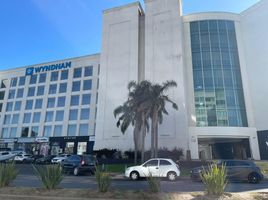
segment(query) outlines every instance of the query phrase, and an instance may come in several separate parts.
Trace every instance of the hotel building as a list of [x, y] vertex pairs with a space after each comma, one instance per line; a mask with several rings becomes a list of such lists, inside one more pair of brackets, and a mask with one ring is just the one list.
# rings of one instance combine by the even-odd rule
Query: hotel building
[[[268, 73], [268, 40], [264, 33], [268, 33], [268, 0], [262, 0], [241, 13], [212, 12], [183, 15], [181, 0], [145, 0], [144, 10], [138, 2], [103, 11], [102, 49], [100, 54], [34, 65], [1, 72], [0, 106], [1, 146], [15, 148], [32, 148], [48, 141], [52, 152], [61, 152], [80, 153], [106, 148], [125, 150], [134, 149], [132, 127], [123, 135], [116, 126], [116, 120], [113, 115], [113, 110], [125, 101], [128, 93], [127, 84], [131, 81], [149, 80], [155, 83], [161, 83], [167, 80], [175, 80], [179, 86], [169, 91], [169, 97], [178, 104], [179, 110], [175, 111], [168, 107], [169, 113], [159, 127], [159, 147], [173, 148], [178, 147], [189, 153], [192, 159], [217, 159], [222, 158], [237, 159], [268, 159], [268, 125], [267, 121], [268, 105], [268, 87], [265, 83]], [[146, 137], [146, 149], [150, 149], [150, 132]]]

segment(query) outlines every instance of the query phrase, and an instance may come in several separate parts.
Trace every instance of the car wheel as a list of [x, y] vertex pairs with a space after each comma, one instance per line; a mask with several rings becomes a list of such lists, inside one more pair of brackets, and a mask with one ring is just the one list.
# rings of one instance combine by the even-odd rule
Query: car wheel
[[135, 171], [134, 171], [130, 173], [130, 176], [131, 180], [138, 180], [139, 178], [139, 173]]
[[250, 175], [249, 173], [248, 180], [250, 183], [255, 184], [259, 183], [260, 179], [259, 174], [255, 173], [251, 173]]
[[76, 176], [80, 175], [79, 174], [79, 168], [77, 167], [75, 167], [73, 171], [73, 174]]
[[168, 172], [167, 177], [169, 181], [175, 181], [177, 176], [175, 172]]

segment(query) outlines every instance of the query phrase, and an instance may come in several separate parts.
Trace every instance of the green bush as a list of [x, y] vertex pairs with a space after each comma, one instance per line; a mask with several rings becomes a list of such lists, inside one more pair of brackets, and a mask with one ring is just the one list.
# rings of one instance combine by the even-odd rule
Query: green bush
[[208, 166], [208, 169], [203, 169], [201, 173], [201, 179], [204, 184], [209, 195], [222, 195], [224, 191], [227, 184], [226, 175], [226, 169], [224, 165], [223, 165], [220, 167], [214, 164], [212, 164]]
[[100, 169], [101, 168], [97, 166], [95, 167], [96, 169], [95, 174], [98, 186], [99, 192], [103, 192], [104, 193], [108, 191], [110, 187], [111, 183], [110, 175], [108, 173], [104, 172]]
[[160, 192], [161, 188], [160, 182], [160, 178], [156, 177], [153, 177], [151, 173], [150, 172], [148, 178], [147, 176], [147, 181], [149, 185], [149, 188], [152, 193], [156, 193]]
[[15, 169], [15, 166], [13, 162], [11, 163], [1, 163], [0, 166], [0, 187], [4, 187], [9, 186], [12, 181], [16, 178], [18, 174], [18, 170]]
[[34, 170], [35, 170], [36, 174], [40, 180], [41, 180], [44, 187], [49, 190], [54, 189], [60, 184], [63, 178], [61, 167], [60, 165], [46, 165], [48, 166], [36, 167], [38, 166], [33, 166]]

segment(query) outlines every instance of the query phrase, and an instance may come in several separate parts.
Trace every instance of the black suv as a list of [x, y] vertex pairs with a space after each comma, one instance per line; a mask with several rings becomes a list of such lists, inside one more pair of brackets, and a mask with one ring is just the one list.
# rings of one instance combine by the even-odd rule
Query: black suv
[[92, 156], [94, 155], [73, 155], [69, 157], [61, 162], [62, 171], [65, 172], [70, 172], [74, 174], [76, 176], [81, 174], [84, 173], [94, 174], [95, 172], [96, 159]]
[[[260, 169], [253, 161], [247, 160], [221, 160], [217, 162], [217, 164], [220, 168], [223, 164], [226, 167], [227, 179], [231, 181], [242, 181], [246, 180], [251, 183], [259, 183], [264, 177]], [[201, 174], [203, 170], [208, 170], [208, 167], [202, 167], [204, 166], [200, 167], [199, 167], [192, 169], [191, 174], [192, 181], [193, 180], [201, 180], [200, 175]]]

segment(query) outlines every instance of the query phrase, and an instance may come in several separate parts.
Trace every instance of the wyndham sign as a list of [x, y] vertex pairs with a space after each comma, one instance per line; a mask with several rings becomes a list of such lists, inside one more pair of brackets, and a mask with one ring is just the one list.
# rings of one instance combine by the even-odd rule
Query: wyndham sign
[[51, 71], [59, 70], [64, 69], [71, 68], [72, 63], [70, 62], [66, 62], [64, 63], [54, 64], [50, 65], [35, 67], [30, 67], [26, 68], [26, 72], [25, 74], [26, 76], [30, 76], [37, 73]]

